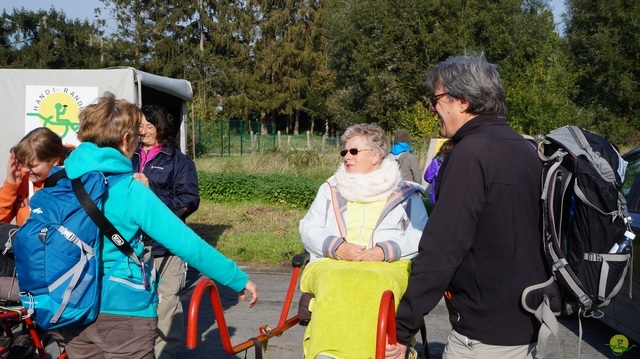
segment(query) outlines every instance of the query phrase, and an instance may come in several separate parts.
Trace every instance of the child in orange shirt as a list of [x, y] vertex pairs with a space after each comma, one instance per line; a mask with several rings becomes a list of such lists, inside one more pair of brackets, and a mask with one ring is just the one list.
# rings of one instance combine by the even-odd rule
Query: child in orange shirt
[[45, 180], [54, 166], [61, 165], [71, 150], [62, 144], [62, 140], [59, 135], [47, 128], [42, 127], [33, 130], [26, 135], [16, 146], [11, 149], [7, 166], [7, 175], [3, 186], [0, 190], [0, 221], [9, 223], [15, 220], [16, 225], [22, 225], [30, 215], [29, 198], [38, 190], [43, 187]]

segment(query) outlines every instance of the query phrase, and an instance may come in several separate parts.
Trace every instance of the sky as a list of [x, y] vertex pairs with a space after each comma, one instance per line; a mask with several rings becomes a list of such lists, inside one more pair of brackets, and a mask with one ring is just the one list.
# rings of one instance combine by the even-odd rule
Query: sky
[[[103, 3], [99, 0], [24, 0], [20, 1], [10, 0], [0, 0], [0, 10], [4, 10], [8, 13], [12, 13], [14, 8], [19, 8], [23, 7], [27, 10], [36, 11], [40, 9], [49, 10], [52, 6], [57, 10], [63, 10], [67, 18], [85, 20], [86, 18], [89, 22], [93, 22], [94, 18], [94, 8], [100, 8], [104, 9]], [[108, 12], [103, 11], [102, 17], [109, 16]]]
[[[23, 0], [21, 5], [16, 5], [16, 0], [0, 0], [0, 9], [4, 9], [10, 14], [14, 7], [24, 7], [25, 9], [35, 11], [39, 9], [47, 10], [53, 5], [56, 9], [64, 11], [67, 17], [72, 19], [77, 18], [83, 20], [88, 19], [91, 23], [95, 17], [93, 11], [95, 7], [104, 8], [103, 3], [99, 0]], [[555, 24], [562, 22], [561, 15], [564, 11], [564, 0], [550, 0], [550, 5], [553, 10]], [[561, 33], [563, 29], [561, 25], [557, 25], [557, 31]]]
[[4, 9], [10, 14], [14, 8], [24, 7], [25, 9], [35, 11], [40, 9], [47, 10], [53, 6], [58, 10], [63, 10], [68, 18], [78, 18], [82, 20], [87, 19], [92, 22], [94, 16], [93, 9], [97, 7], [103, 7], [103, 3], [99, 0], [25, 0], [18, 2], [14, 0], [0, 0], [0, 9]]
[[[562, 18], [561, 16], [565, 9], [565, 5], [564, 4], [565, 0], [550, 0], [550, 6], [551, 6], [554, 17], [554, 21], [556, 24], [556, 31], [561, 34], [563, 34], [564, 30], [562, 24], [558, 24], [562, 22]], [[0, 0], [0, 2], [3, 1], [5, 0]]]

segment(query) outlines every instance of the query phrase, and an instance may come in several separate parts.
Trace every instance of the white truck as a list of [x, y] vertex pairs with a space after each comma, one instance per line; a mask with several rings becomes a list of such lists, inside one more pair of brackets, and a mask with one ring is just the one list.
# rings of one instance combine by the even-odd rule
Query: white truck
[[186, 152], [187, 124], [187, 115], [186, 102], [191, 101], [193, 97], [191, 85], [187, 80], [174, 79], [151, 74], [128, 67], [116, 67], [107, 69], [85, 70], [72, 69], [64, 70], [34, 69], [0, 69], [0, 101], [4, 104], [0, 112], [0, 120], [5, 124], [0, 131], [0, 186], [4, 181], [9, 151], [27, 133], [37, 127], [48, 127], [61, 136], [65, 144], [77, 145], [78, 115], [83, 108], [92, 103], [106, 91], [112, 92], [117, 98], [125, 99], [140, 106], [146, 104], [155, 104], [163, 106], [173, 115], [177, 132], [177, 142], [182, 150]]

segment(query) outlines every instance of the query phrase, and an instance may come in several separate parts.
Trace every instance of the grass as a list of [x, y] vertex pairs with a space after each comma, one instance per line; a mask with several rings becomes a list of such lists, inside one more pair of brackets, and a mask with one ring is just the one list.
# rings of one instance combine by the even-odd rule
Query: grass
[[249, 202], [237, 203], [216, 203], [203, 199], [198, 210], [188, 218], [188, 223], [191, 228], [225, 255], [240, 263], [255, 265], [280, 266], [290, 266], [291, 257], [304, 250], [298, 234], [298, 223], [307, 210], [284, 208], [276, 205], [254, 204]]
[[[276, 205], [254, 203], [249, 201], [237, 203], [219, 203], [203, 199], [198, 210], [188, 218], [188, 223], [191, 228], [225, 255], [240, 263], [253, 265], [278, 266], [290, 266], [291, 257], [304, 250], [298, 232], [299, 221], [306, 213], [307, 209], [294, 209]], [[339, 155], [324, 154], [319, 151], [276, 151], [268, 154], [225, 157], [213, 157], [199, 158], [195, 160], [197, 171], [216, 173], [222, 172], [229, 173], [275, 174], [314, 179], [325, 179], [331, 176], [340, 163]]]
[[277, 174], [288, 175], [313, 179], [325, 179], [331, 176], [340, 163], [340, 159], [339, 155], [322, 154], [315, 151], [291, 151], [289, 152], [277, 152], [267, 155], [253, 155], [230, 157], [215, 157], [199, 158], [195, 160], [198, 171], [215, 173], [220, 172], [228, 172], [262, 174]]

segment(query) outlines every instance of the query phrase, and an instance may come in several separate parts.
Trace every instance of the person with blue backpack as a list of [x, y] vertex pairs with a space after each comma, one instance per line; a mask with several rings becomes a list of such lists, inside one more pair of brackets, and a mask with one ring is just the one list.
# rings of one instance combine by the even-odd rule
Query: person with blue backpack
[[[80, 114], [78, 136], [81, 143], [65, 162], [66, 175], [72, 180], [91, 172], [101, 172], [108, 178], [116, 175], [120, 178], [109, 187], [104, 204], [104, 214], [130, 244], [137, 256], [142, 258], [145, 250], [140, 238], [143, 231], [165, 247], [212, 279], [240, 293], [240, 300], [245, 301], [245, 290], [250, 293], [249, 307], [253, 307], [258, 299], [257, 287], [234, 261], [225, 257], [196, 234], [157, 197], [148, 187], [133, 178], [133, 168], [130, 159], [137, 147], [142, 114], [136, 106], [107, 92], [94, 103], [86, 107]], [[131, 260], [110, 240], [105, 238], [103, 242], [101, 268], [100, 273], [111, 273], [101, 278], [100, 310], [96, 320], [91, 324], [80, 326], [66, 326], [61, 328], [66, 344], [65, 348], [69, 358], [154, 358], [154, 346], [157, 334], [157, 297], [153, 274]]]

